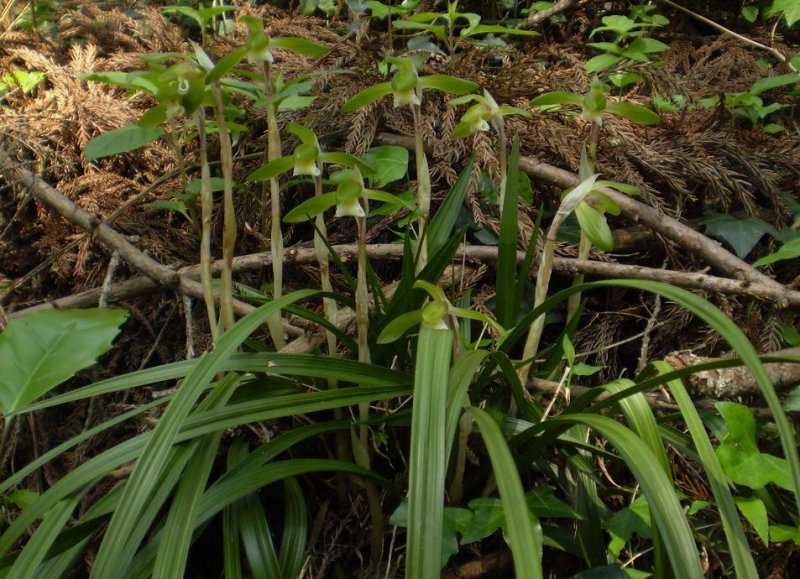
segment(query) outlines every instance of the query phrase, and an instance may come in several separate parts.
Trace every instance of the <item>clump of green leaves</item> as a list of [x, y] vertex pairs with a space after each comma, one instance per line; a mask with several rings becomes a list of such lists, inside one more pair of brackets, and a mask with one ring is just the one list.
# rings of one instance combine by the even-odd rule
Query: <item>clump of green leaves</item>
[[402, 30], [416, 30], [429, 33], [444, 43], [448, 53], [452, 55], [458, 48], [461, 41], [465, 38], [490, 34], [505, 34], [521, 36], [539, 36], [537, 32], [529, 30], [508, 27], [496, 24], [492, 25], [481, 24], [481, 17], [478, 13], [466, 12], [458, 12], [458, 0], [449, 0], [447, 6], [447, 12], [423, 12], [409, 16], [394, 23], [395, 28]]
[[[649, 36], [651, 30], [668, 25], [669, 19], [654, 12], [657, 6], [651, 5], [634, 6], [628, 16], [620, 15], [603, 16], [602, 25], [591, 31], [590, 38], [602, 34], [610, 37], [610, 41], [592, 42], [587, 45], [603, 52], [585, 63], [584, 69], [591, 74], [612, 69], [617, 70], [623, 69], [630, 63], [651, 63], [655, 56], [666, 50], [668, 46], [662, 42]], [[614, 77], [628, 85], [632, 81], [638, 81], [638, 77]]]

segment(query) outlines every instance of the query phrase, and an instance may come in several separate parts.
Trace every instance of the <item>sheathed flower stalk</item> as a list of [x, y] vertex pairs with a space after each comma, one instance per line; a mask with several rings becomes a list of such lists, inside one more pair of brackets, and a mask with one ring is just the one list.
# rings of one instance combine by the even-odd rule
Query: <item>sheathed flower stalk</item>
[[225, 108], [226, 96], [223, 92], [220, 81], [221, 71], [217, 68], [215, 73], [215, 66], [209, 57], [199, 45], [193, 44], [197, 60], [206, 71], [206, 84], [210, 86], [214, 101], [214, 114], [219, 136], [221, 165], [223, 178], [223, 255], [221, 277], [220, 304], [220, 324], [223, 331], [229, 330], [235, 322], [233, 310], [233, 284], [232, 279], [233, 261], [237, 236], [237, 228], [235, 211], [233, 199], [233, 161], [231, 137], [228, 127]]
[[[643, 106], [635, 103], [610, 101], [606, 98], [610, 88], [596, 77], [590, 84], [589, 91], [583, 95], [561, 91], [547, 93], [533, 99], [530, 104], [536, 106], [570, 105], [580, 107], [582, 117], [590, 123], [590, 132], [587, 146], [582, 153], [580, 175], [583, 181], [595, 172], [600, 131], [604, 115], [608, 114], [628, 119], [640, 125], [652, 125], [660, 122], [659, 115]], [[594, 203], [580, 203], [575, 209], [581, 228], [578, 259], [587, 259], [593, 244], [607, 251], [613, 250], [613, 239], [602, 213], [619, 214], [619, 208], [606, 197], [599, 193], [594, 195]], [[621, 183], [611, 182], [600, 182], [597, 186], [611, 186], [627, 194], [638, 194], [638, 188]], [[572, 317], [578, 310], [581, 298], [580, 292], [571, 296], [568, 302], [568, 317]], [[576, 275], [572, 283], [579, 284], [583, 282], [583, 275]]]
[[395, 73], [391, 81], [377, 84], [363, 90], [345, 103], [341, 111], [349, 112], [367, 105], [389, 94], [393, 95], [394, 107], [409, 106], [412, 111], [415, 134], [415, 159], [417, 183], [417, 237], [420, 242], [417, 270], [420, 271], [427, 264], [427, 246], [425, 231], [430, 217], [431, 195], [431, 185], [427, 159], [424, 149], [421, 106], [424, 89], [434, 89], [458, 95], [466, 94], [476, 89], [478, 85], [474, 82], [446, 75], [433, 75], [420, 77], [417, 72], [417, 65], [412, 58], [387, 57], [384, 62], [395, 66]]
[[[342, 170], [331, 175], [330, 182], [337, 187], [334, 192], [320, 194], [302, 203], [289, 212], [283, 219], [287, 222], [300, 222], [319, 215], [329, 208], [336, 207], [335, 217], [351, 217], [355, 219], [358, 249], [358, 264], [355, 299], [356, 307], [355, 314], [357, 333], [358, 361], [370, 364], [371, 359], [368, 340], [369, 320], [368, 269], [366, 226], [369, 199], [396, 204], [403, 204], [399, 199], [386, 192], [366, 188], [357, 162], [356, 168]], [[357, 464], [364, 468], [370, 469], [369, 414], [369, 403], [359, 404], [359, 413], [360, 425], [357, 433], [352, 433], [353, 453]], [[376, 490], [372, 481], [364, 481], [373, 525], [372, 534], [372, 555], [376, 560], [380, 558], [383, 538], [383, 526], [381, 504]]]
[[[566, 195], [558, 209], [548, 230], [536, 278], [536, 284], [533, 308], [539, 307], [547, 297], [552, 270], [555, 245], [559, 228], [566, 218], [583, 202], [585, 197], [594, 189], [598, 175], [591, 175]], [[545, 323], [545, 316], [541, 315], [532, 322], [523, 351], [522, 364], [519, 370], [521, 383], [526, 385], [531, 367], [535, 360]]]
[[[304, 39], [290, 37], [272, 38], [265, 32], [263, 20], [252, 17], [244, 17], [243, 20], [250, 30], [244, 49], [248, 62], [260, 66], [263, 76], [267, 126], [267, 146], [265, 152], [266, 164], [281, 158], [281, 143], [274, 92], [273, 49], [281, 49], [309, 56], [317, 57], [326, 54], [328, 49], [320, 45]], [[281, 224], [280, 187], [277, 174], [264, 183], [262, 193], [265, 200], [269, 197], [269, 212], [265, 208], [264, 215], [270, 215], [270, 251], [272, 260], [273, 282], [273, 298], [278, 299], [283, 293], [283, 268], [284, 246]], [[278, 350], [286, 346], [279, 312], [268, 320], [268, 324], [274, 345]]]
[[[440, 570], [444, 521], [445, 482], [453, 437], [460, 408], [470, 406], [466, 390], [462, 391], [463, 400], [448, 399], [452, 394], [448, 389], [451, 356], [458, 357], [457, 350], [453, 347], [459, 340], [456, 317], [472, 319], [493, 327], [500, 336], [505, 332], [495, 321], [481, 313], [453, 306], [439, 286], [418, 279], [413, 287], [425, 290], [431, 298], [420, 310], [405, 313], [395, 318], [386, 325], [378, 339], [378, 343], [389, 343], [398, 339], [417, 325], [421, 326], [417, 340], [409, 463], [408, 528], [406, 577], [431, 577], [430, 569]], [[462, 493], [468, 434], [473, 430], [469, 413], [464, 413], [458, 425], [460, 430], [450, 500], [458, 505]], [[453, 411], [448, 413], [447, 408], [453, 404]]]
[[509, 106], [499, 106], [489, 92], [485, 90], [483, 95], [468, 95], [452, 99], [448, 104], [454, 106], [475, 101], [462, 116], [459, 124], [455, 126], [451, 134], [455, 138], [463, 138], [483, 131], [487, 131], [491, 128], [495, 130], [498, 136], [499, 161], [501, 174], [499, 189], [499, 208], [502, 216], [505, 197], [507, 176], [507, 138], [505, 128], [504, 117], [510, 115], [517, 115], [528, 118], [531, 113], [521, 108]]

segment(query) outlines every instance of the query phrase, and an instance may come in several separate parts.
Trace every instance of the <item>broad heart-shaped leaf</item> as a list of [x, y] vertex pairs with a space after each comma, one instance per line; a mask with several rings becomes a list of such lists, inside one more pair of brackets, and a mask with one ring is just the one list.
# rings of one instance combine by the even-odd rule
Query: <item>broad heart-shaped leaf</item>
[[800, 238], [796, 238], [784, 244], [775, 252], [760, 259], [753, 263], [754, 267], [758, 267], [774, 263], [778, 261], [793, 259], [800, 257]]
[[575, 208], [575, 212], [580, 225], [581, 229], [593, 244], [606, 251], [612, 251], [614, 246], [612, 233], [606, 220], [605, 216], [596, 210], [587, 203], [583, 202]]
[[479, 541], [487, 537], [502, 527], [505, 522], [505, 516], [500, 498], [488, 497], [480, 497], [469, 502], [469, 506], [473, 511], [474, 515], [467, 524], [462, 533], [461, 544], [464, 545]]
[[429, 75], [431, 76], [420, 77], [418, 81], [418, 87], [426, 89], [433, 89], [457, 95], [463, 95], [475, 91], [479, 85], [475, 82], [448, 75]]
[[327, 193], [325, 194], [313, 197], [305, 201], [286, 214], [283, 220], [288, 223], [293, 223], [305, 221], [315, 216], [336, 205], [336, 193]]
[[384, 145], [369, 149], [362, 157], [363, 162], [370, 166], [372, 170], [364, 172], [370, 180], [373, 186], [380, 188], [385, 186], [404, 177], [408, 170], [409, 154], [407, 149], [398, 146]]
[[607, 102], [606, 111], [615, 115], [626, 118], [642, 125], [650, 125], [659, 123], [661, 119], [659, 115], [651, 110], [641, 105], [627, 102]]
[[370, 104], [392, 92], [392, 88], [390, 82], [385, 82], [373, 85], [362, 90], [346, 102], [342, 107], [342, 112], [350, 112]]
[[715, 452], [727, 476], [735, 483], [754, 489], [759, 489], [770, 483], [774, 483], [785, 489], [792, 489], [792, 484], [787, 461], [778, 457], [760, 452], [756, 439], [756, 422], [751, 410], [745, 406], [730, 402], [719, 402], [716, 406], [725, 422], [728, 432]]
[[733, 248], [738, 257], [745, 258], [766, 233], [777, 235], [777, 231], [769, 224], [758, 218], [746, 218], [738, 219], [729, 215], [713, 213], [702, 221], [706, 229], [706, 233], [710, 236], [724, 241]]
[[85, 160], [90, 161], [100, 158], [131, 151], [143, 146], [161, 137], [164, 132], [160, 127], [146, 127], [133, 124], [110, 131], [97, 136], [87, 143], [84, 149]]
[[118, 309], [87, 309], [83, 310], [47, 310], [28, 314], [10, 321], [0, 337], [0, 412], [6, 415], [32, 402], [72, 376], [77, 372], [95, 363], [98, 357], [110, 349], [122, 323], [128, 318], [128, 312]]

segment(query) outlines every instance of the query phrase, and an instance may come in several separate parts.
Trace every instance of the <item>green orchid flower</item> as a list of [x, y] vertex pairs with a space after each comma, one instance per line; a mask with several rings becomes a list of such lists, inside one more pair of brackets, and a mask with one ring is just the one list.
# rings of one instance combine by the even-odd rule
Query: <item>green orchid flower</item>
[[392, 94], [394, 99], [394, 107], [420, 105], [422, 91], [426, 89], [432, 89], [458, 95], [466, 94], [473, 91], [478, 87], [476, 83], [456, 77], [445, 75], [439, 75], [419, 76], [414, 61], [410, 58], [387, 57], [384, 62], [396, 66], [396, 71], [391, 81], [377, 84], [363, 90], [347, 101], [342, 108], [342, 112], [350, 112], [370, 104], [387, 95]]
[[321, 175], [321, 164], [334, 164], [349, 167], [357, 167], [362, 171], [368, 174], [374, 173], [374, 169], [368, 164], [350, 154], [338, 152], [323, 152], [313, 131], [302, 125], [295, 123], [288, 123], [287, 128], [288, 132], [298, 137], [301, 142], [291, 156], [281, 157], [263, 165], [254, 171], [248, 176], [248, 180], [256, 182], [267, 181], [291, 170], [293, 176], [308, 176], [317, 177]]
[[436, 285], [422, 280], [417, 280], [414, 284], [415, 288], [422, 289], [428, 293], [431, 299], [419, 310], [408, 312], [397, 317], [387, 324], [377, 339], [378, 344], [390, 343], [397, 340], [413, 327], [420, 325], [424, 328], [440, 330], [448, 330], [451, 326], [447, 324], [451, 318], [462, 318], [471, 319], [490, 326], [502, 337], [507, 331], [494, 320], [484, 314], [467, 309], [453, 306], [446, 297], [444, 291]]
[[450, 100], [448, 104], [452, 106], [464, 104], [475, 101], [473, 105], [462, 115], [460, 123], [453, 130], [451, 135], [455, 138], [462, 138], [481, 131], [487, 131], [492, 128], [499, 132], [503, 129], [503, 116], [517, 115], [527, 118], [531, 116], [529, 112], [518, 107], [506, 106], [499, 106], [489, 92], [485, 90], [483, 95], [467, 95]]

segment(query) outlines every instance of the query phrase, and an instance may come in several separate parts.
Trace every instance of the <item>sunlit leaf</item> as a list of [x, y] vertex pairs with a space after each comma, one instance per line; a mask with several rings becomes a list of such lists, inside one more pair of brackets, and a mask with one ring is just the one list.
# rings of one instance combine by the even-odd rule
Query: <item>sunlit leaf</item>
[[137, 149], [161, 137], [164, 133], [163, 128], [151, 126], [142, 126], [134, 124], [110, 131], [97, 136], [87, 143], [84, 149], [84, 156], [87, 161], [92, 161], [96, 159], [127, 152]]
[[61, 310], [51, 309], [27, 314], [11, 320], [0, 335], [0, 402], [0, 411], [6, 415], [30, 403], [71, 377], [77, 372], [95, 363], [98, 357], [110, 349], [122, 323], [128, 318], [127, 311], [116, 309]]

